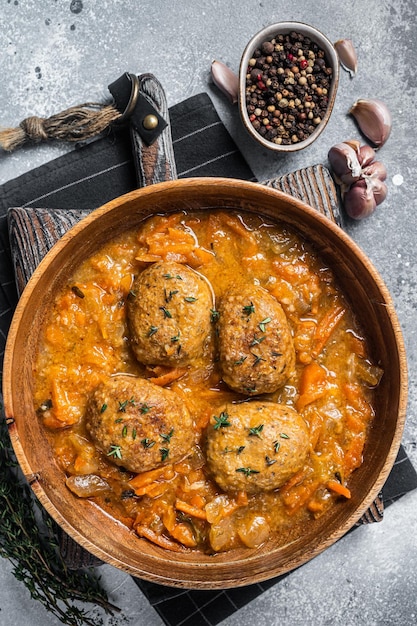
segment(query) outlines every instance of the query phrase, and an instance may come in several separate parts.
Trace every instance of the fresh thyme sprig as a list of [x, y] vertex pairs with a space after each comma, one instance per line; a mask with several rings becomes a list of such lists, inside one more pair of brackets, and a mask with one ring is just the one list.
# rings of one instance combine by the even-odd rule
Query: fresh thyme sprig
[[104, 621], [99, 617], [91, 617], [87, 608], [80, 607], [80, 602], [99, 606], [108, 614], [113, 615], [121, 610], [109, 602], [107, 595], [93, 571], [81, 570], [69, 570], [58, 549], [57, 526], [54, 521], [34, 497], [15, 460], [3, 412], [0, 405], [0, 556], [12, 563], [14, 576], [26, 586], [32, 598], [42, 603], [45, 608], [59, 619], [61, 624], [72, 626], [97, 626]]

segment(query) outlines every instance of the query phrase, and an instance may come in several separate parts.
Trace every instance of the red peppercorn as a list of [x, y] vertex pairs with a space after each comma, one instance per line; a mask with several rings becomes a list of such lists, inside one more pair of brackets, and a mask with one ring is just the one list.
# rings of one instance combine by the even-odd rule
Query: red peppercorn
[[287, 54], [287, 58], [289, 61], [293, 61], [295, 58], [293, 54], [289, 53]]
[[266, 90], [267, 88], [265, 84], [262, 80], [259, 80], [257, 84], [258, 84], [258, 87], [262, 90]]
[[251, 114], [249, 118], [252, 123], [256, 118], [257, 117], [253, 114]]
[[308, 66], [308, 61], [304, 59], [300, 61], [300, 68], [303, 70], [307, 68]]

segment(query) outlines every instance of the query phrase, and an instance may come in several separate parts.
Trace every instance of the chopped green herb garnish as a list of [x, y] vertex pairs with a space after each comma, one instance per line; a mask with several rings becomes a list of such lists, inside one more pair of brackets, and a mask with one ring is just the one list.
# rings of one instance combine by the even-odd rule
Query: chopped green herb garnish
[[250, 315], [255, 312], [255, 308], [252, 302], [251, 301], [250, 305], [245, 305], [242, 309], [243, 313], [246, 315]]
[[279, 450], [280, 446], [281, 445], [279, 441], [274, 441], [274, 451], [276, 454]]
[[215, 421], [214, 429], [217, 430], [223, 427], [227, 427], [231, 425], [231, 424], [228, 420], [229, 417], [227, 412], [223, 411], [224, 412], [221, 412], [219, 417], [215, 416], [213, 416], [213, 417]]
[[126, 425], [125, 425], [122, 430], [122, 436], [123, 438], [126, 437], [127, 433], [127, 429], [128, 430]]
[[122, 459], [122, 455], [121, 448], [119, 445], [114, 445], [113, 443], [110, 447], [109, 451], [107, 454], [108, 457], [112, 456], [113, 458]]
[[153, 440], [148, 439], [150, 438], [145, 438], [141, 440], [141, 443], [145, 449], [147, 449], [152, 448], [155, 444], [156, 442]]
[[150, 337], [155, 334], [158, 330], [158, 327], [152, 325], [149, 330], [147, 334], [148, 337]]
[[266, 360], [262, 357], [253, 353], [250, 353], [253, 355], [254, 359], [253, 366], [255, 366], [261, 362]]
[[174, 428], [172, 428], [170, 432], [167, 434], [160, 434], [160, 437], [165, 441], [169, 443], [172, 437], [174, 432]]
[[264, 341], [266, 337], [264, 336], [257, 338], [259, 337], [254, 336], [254, 338], [250, 344], [251, 347], [258, 345]]
[[119, 401], [119, 406], [118, 411], [121, 412], [126, 412], [126, 409], [129, 403], [130, 404], [135, 405], [135, 401], [133, 397], [129, 400], [126, 400], [122, 402]]
[[255, 427], [249, 428], [249, 435], [251, 436], [255, 436], [260, 437], [260, 433], [261, 433], [265, 425], [261, 424]]
[[105, 402], [101, 407], [100, 412], [100, 413], [104, 413], [108, 406]]
[[236, 451], [236, 452], [238, 455], [242, 453], [241, 452], [245, 449], [245, 446], [241, 445], [243, 446], [239, 446]]
[[120, 418], [115, 419], [115, 422], [116, 424], [121, 423], [123, 422], [123, 418], [122, 417], [118, 417]]
[[169, 453], [169, 449], [167, 448], [160, 448], [161, 458], [161, 462], [165, 461], [168, 457]]
[[178, 334], [172, 337], [171, 338], [171, 342], [175, 343], [179, 342], [180, 338], [180, 333], [178, 333]]
[[251, 475], [252, 474], [256, 474], [260, 472], [257, 470], [255, 470], [249, 467], [242, 467], [237, 469], [236, 468], [236, 472], [244, 473], [247, 477]]
[[242, 363], [246, 360], [247, 356], [243, 356], [245, 357], [241, 357], [238, 361], [235, 361], [234, 365], [239, 365], [244, 364]]
[[137, 432], [135, 428], [133, 428], [132, 433], [132, 439], [135, 440], [137, 435]]
[[265, 460], [268, 466], [275, 464], [277, 461], [273, 459], [272, 460], [269, 456], [265, 456]]
[[172, 318], [172, 316], [169, 310], [164, 307], [158, 307], [161, 309], [163, 313], [165, 318]]
[[284, 439], [288, 439], [290, 438], [287, 434], [283, 433], [280, 433], [280, 437]]
[[165, 300], [167, 303], [170, 302], [170, 301], [174, 295], [178, 293], [178, 290], [173, 290], [168, 293], [166, 289], [164, 289], [165, 299]]
[[266, 324], [270, 323], [271, 322], [271, 318], [269, 317], [267, 317], [258, 324], [259, 329], [264, 333], [266, 332]]
[[248, 393], [255, 393], [256, 391], [256, 386], [252, 387], [245, 387], [245, 391]]
[[174, 276], [168, 273], [169, 274], [164, 274], [163, 277], [167, 279], [171, 279], [175, 278], [179, 280], [182, 280], [182, 277], [180, 275], [176, 275]]
[[184, 297], [184, 299], [186, 302], [193, 303], [197, 301], [197, 298], [193, 297]]
[[150, 406], [145, 403], [142, 403], [140, 407], [140, 412], [141, 414], [145, 414], [149, 412], [152, 408], [152, 406]]
[[211, 323], [216, 323], [219, 319], [220, 315], [218, 311], [214, 309], [211, 309], [210, 311], [211, 315], [211, 319], [210, 317]]

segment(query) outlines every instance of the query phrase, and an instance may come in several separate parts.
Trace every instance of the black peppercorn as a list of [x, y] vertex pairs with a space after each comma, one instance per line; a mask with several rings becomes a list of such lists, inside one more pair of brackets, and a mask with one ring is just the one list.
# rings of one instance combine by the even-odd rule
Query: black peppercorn
[[253, 128], [269, 141], [286, 145], [305, 140], [317, 128], [326, 113], [332, 76], [332, 68], [327, 66], [324, 51], [315, 43], [300, 33], [293, 31], [287, 34], [278, 34], [269, 41], [264, 41], [260, 47], [255, 49], [248, 65], [246, 85], [246, 97], [247, 109]]

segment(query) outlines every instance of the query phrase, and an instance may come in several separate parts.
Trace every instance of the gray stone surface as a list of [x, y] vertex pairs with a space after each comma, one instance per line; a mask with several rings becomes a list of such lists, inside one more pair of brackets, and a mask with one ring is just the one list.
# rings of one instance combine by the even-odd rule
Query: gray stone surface
[[[358, 0], [346, 4], [333, 0], [286, 2], [272, 0], [229, 2], [222, 0], [172, 0], [85, 0], [77, 3], [83, 10], [74, 13], [70, 0], [3, 0], [0, 9], [0, 65], [2, 73], [0, 92], [0, 125], [12, 126], [31, 113], [46, 116], [83, 101], [101, 101], [108, 97], [107, 85], [125, 71], [154, 73], [163, 83], [170, 106], [205, 89], [212, 97], [221, 117], [259, 178], [275, 176], [316, 163], [325, 163], [330, 145], [359, 135], [353, 120], [346, 112], [358, 97], [380, 97], [390, 106], [394, 120], [392, 136], [379, 153], [388, 170], [388, 198], [369, 219], [348, 226], [349, 233], [367, 253], [390, 288], [405, 336], [410, 372], [409, 408], [403, 443], [415, 466], [417, 462], [416, 332], [417, 272], [415, 261], [417, 193], [416, 118], [416, 0]], [[417, 623], [417, 546], [415, 517], [417, 500], [416, 491], [389, 508], [382, 523], [358, 529], [223, 623], [227, 626], [278, 624], [282, 626], [323, 625], [409, 625]], [[235, 71], [247, 40], [263, 26], [282, 20], [301, 20], [316, 26], [333, 41], [346, 37], [353, 39], [359, 56], [359, 73], [353, 80], [343, 71], [333, 117], [317, 142], [307, 150], [290, 157], [276, 157], [258, 148], [244, 133], [236, 111], [210, 83], [209, 72], [212, 59], [224, 60]], [[8, 562], [0, 560], [0, 624], [6, 626], [48, 626], [56, 623], [12, 575]], [[158, 626], [161, 620], [138, 591], [129, 576], [107, 565], [100, 569], [112, 600], [123, 609], [119, 618], [104, 618], [105, 624]], [[66, 146], [34, 146], [9, 155], [0, 154], [0, 184], [69, 150]]]

